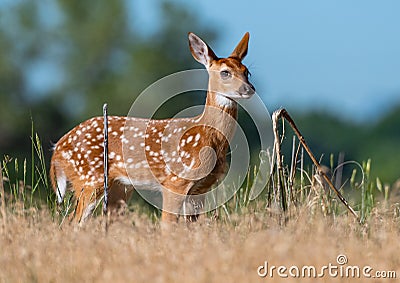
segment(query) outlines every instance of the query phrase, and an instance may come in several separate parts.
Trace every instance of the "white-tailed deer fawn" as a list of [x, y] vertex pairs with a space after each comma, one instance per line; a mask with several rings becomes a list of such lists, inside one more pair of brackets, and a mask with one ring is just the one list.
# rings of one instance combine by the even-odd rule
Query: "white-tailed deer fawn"
[[[110, 186], [114, 182], [119, 182], [125, 185], [132, 185], [135, 189], [162, 190], [162, 221], [178, 221], [184, 199], [188, 195], [201, 195], [207, 192], [210, 188], [223, 174], [226, 166], [226, 154], [229, 147], [229, 142], [236, 128], [237, 106], [235, 99], [250, 98], [255, 92], [253, 85], [248, 81], [248, 69], [241, 63], [248, 50], [249, 33], [247, 32], [228, 58], [218, 58], [208, 45], [193, 33], [189, 33], [189, 44], [191, 53], [196, 60], [205, 66], [209, 74], [208, 92], [204, 109], [201, 115], [191, 118], [183, 118], [159, 120], [111, 116], [109, 118], [109, 135], [108, 148]], [[103, 192], [103, 117], [95, 117], [84, 122], [72, 129], [56, 143], [51, 162], [50, 177], [59, 202], [63, 200], [69, 183], [72, 187], [77, 203], [74, 218], [81, 223], [91, 214]], [[121, 199], [126, 201], [130, 194], [123, 194], [112, 186], [110, 192], [109, 204], [112, 208]], [[194, 218], [200, 213], [196, 210]]]

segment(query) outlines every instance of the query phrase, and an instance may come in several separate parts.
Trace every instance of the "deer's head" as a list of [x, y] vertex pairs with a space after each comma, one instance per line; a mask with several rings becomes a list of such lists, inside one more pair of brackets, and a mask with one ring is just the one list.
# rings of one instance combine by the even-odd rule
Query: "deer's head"
[[209, 74], [209, 90], [230, 99], [250, 98], [255, 92], [255, 88], [249, 81], [249, 72], [246, 66], [242, 64], [242, 61], [247, 54], [248, 49], [249, 33], [246, 33], [228, 58], [218, 58], [210, 47], [196, 35], [192, 33], [189, 33], [189, 44], [192, 55], [196, 60], [205, 66]]

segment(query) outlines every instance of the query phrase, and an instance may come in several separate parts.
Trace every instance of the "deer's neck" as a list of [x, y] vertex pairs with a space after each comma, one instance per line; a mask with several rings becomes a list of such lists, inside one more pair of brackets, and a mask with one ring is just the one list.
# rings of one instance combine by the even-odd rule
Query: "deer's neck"
[[208, 91], [206, 101], [206, 107], [212, 107], [216, 109], [229, 115], [236, 120], [237, 118], [237, 102], [222, 95], [215, 92]]
[[214, 142], [224, 144], [231, 139], [233, 135], [236, 128], [236, 123], [238, 112], [237, 102], [217, 93], [208, 91], [207, 95], [206, 102], [204, 110], [200, 118], [200, 122], [208, 132], [209, 136]]

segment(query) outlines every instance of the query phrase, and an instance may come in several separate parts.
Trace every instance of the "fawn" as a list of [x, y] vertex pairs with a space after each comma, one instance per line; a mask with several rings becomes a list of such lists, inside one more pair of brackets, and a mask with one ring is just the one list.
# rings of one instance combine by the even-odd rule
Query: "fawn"
[[[188, 33], [189, 45], [193, 58], [205, 66], [209, 74], [208, 90], [204, 110], [199, 116], [188, 118], [165, 119], [161, 120], [112, 116], [108, 117], [109, 142], [108, 140], [109, 180], [111, 186], [109, 194], [109, 208], [115, 207], [119, 201], [126, 201], [131, 192], [123, 193], [114, 185], [119, 183], [137, 189], [162, 191], [162, 222], [177, 222], [186, 196], [199, 196], [200, 202], [204, 200], [201, 196], [223, 175], [226, 165], [226, 154], [229, 148], [229, 141], [235, 132], [238, 107], [235, 99], [250, 98], [255, 92], [253, 85], [248, 81], [249, 71], [241, 62], [248, 52], [249, 33], [245, 34], [229, 57], [225, 58], [218, 58], [210, 47], [194, 33]], [[95, 117], [81, 123], [65, 135], [56, 143], [51, 161], [50, 178], [59, 203], [61, 203], [69, 184], [73, 191], [77, 204], [73, 218], [79, 223], [84, 222], [92, 213], [103, 193], [103, 117]], [[197, 219], [200, 211], [196, 210], [192, 213], [192, 221]]]

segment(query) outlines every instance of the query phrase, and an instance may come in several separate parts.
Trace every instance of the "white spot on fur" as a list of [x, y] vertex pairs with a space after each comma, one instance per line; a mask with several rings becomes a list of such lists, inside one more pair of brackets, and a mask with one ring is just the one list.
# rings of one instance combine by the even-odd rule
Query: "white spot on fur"
[[64, 151], [60, 154], [62, 154], [62, 157], [68, 160], [72, 157], [72, 152], [70, 151], [66, 152]]

